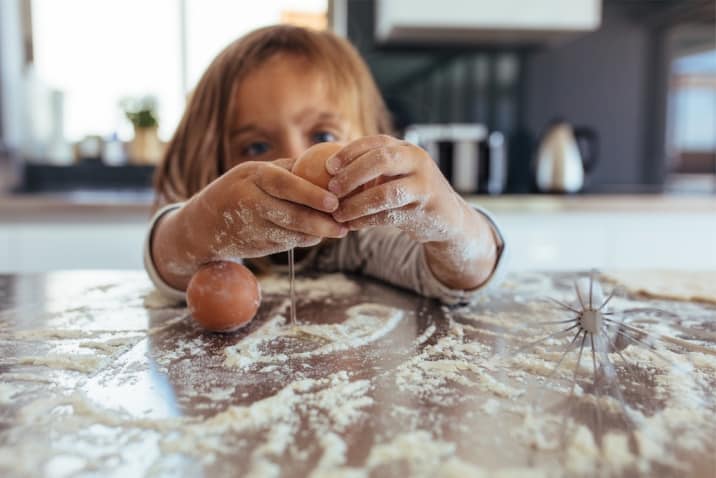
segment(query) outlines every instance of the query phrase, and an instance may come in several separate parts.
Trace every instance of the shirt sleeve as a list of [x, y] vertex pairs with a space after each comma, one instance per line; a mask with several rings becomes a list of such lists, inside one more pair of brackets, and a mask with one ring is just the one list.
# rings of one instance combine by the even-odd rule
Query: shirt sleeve
[[183, 207], [183, 203], [176, 203], [167, 205], [158, 210], [152, 218], [144, 241], [143, 250], [143, 259], [145, 270], [157, 290], [164, 298], [177, 303], [185, 300], [186, 296], [185, 291], [173, 288], [162, 279], [157, 270], [151, 254], [153, 236], [156, 225], [165, 214]]
[[[310, 268], [312, 263], [317, 270], [327, 272], [343, 271], [360, 273], [383, 280], [391, 284], [412, 290], [427, 297], [436, 298], [448, 305], [468, 302], [499, 282], [504, 275], [507, 251], [507, 244], [502, 233], [492, 217], [486, 210], [476, 207], [477, 211], [484, 215], [490, 224], [498, 246], [496, 264], [488, 280], [479, 287], [472, 290], [452, 289], [435, 277], [428, 264], [422, 245], [397, 228], [391, 227], [379, 227], [351, 233], [343, 239], [332, 241], [312, 251], [297, 269]], [[183, 206], [183, 202], [162, 207], [152, 218], [144, 243], [144, 264], [147, 274], [161, 296], [176, 303], [187, 300], [185, 291], [173, 288], [162, 279], [157, 270], [151, 255], [152, 238], [156, 225], [164, 215]], [[281, 272], [285, 267], [276, 267]]]
[[474, 208], [484, 215], [490, 224], [498, 246], [496, 264], [488, 280], [478, 288], [471, 290], [452, 289], [435, 277], [428, 264], [422, 245], [398, 229], [391, 227], [377, 227], [367, 230], [352, 233], [343, 239], [323, 248], [317, 257], [316, 267], [320, 270], [331, 271], [359, 272], [385, 281], [394, 285], [413, 290], [425, 296], [438, 299], [449, 305], [468, 302], [494, 284], [499, 281], [503, 274], [505, 260], [506, 242], [495, 221], [488, 212], [480, 208]]

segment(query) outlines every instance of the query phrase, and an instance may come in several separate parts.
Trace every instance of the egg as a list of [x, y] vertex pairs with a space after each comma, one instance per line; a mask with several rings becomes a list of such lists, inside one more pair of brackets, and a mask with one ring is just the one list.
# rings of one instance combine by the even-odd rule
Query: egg
[[292, 168], [292, 172], [298, 176], [324, 189], [328, 189], [328, 184], [332, 177], [326, 170], [325, 165], [326, 160], [343, 147], [337, 143], [324, 142], [316, 144], [305, 151], [301, 155], [295, 162]]
[[187, 289], [187, 303], [192, 316], [200, 325], [209, 330], [217, 332], [231, 332], [247, 324], [255, 316], [261, 301], [261, 293], [259, 284], [253, 273], [241, 264], [227, 261], [206, 263], [192, 276]]
[[[328, 190], [328, 184], [332, 177], [325, 169], [325, 163], [329, 158], [343, 147], [342, 144], [326, 142], [316, 144], [308, 149], [297, 159], [292, 168], [292, 172], [298, 176], [309, 181], [318, 186], [324, 189]], [[354, 195], [372, 187], [385, 183], [385, 178], [381, 176], [366, 183], [359, 187], [347, 197]]]

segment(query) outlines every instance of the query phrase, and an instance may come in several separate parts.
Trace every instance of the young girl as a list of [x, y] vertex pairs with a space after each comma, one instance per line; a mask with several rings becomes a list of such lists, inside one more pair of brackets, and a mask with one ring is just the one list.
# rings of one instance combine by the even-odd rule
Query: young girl
[[[217, 56], [199, 82], [156, 175], [155, 185], [162, 208], [155, 214], [145, 245], [145, 268], [161, 293], [182, 300], [189, 280], [200, 265], [212, 261], [278, 262], [276, 254], [295, 247], [308, 248], [297, 266], [324, 271], [359, 272], [452, 304], [468, 299], [492, 279], [505, 247], [496, 225], [484, 211], [471, 207], [455, 192], [423, 149], [390, 136], [390, 120], [379, 92], [366, 66], [352, 45], [333, 34], [282, 25], [259, 29], [233, 42]], [[289, 172], [294, 159], [317, 142], [339, 142], [345, 146], [325, 163], [332, 180], [327, 191]]]

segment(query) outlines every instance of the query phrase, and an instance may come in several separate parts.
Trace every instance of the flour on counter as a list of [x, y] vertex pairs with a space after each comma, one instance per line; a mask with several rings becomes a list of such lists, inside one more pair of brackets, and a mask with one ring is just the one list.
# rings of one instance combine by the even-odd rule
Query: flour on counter
[[22, 388], [12, 384], [6, 383], [0, 383], [0, 404], [7, 404], [12, 403], [12, 398], [23, 390]]
[[167, 308], [176, 307], [181, 304], [181, 301], [174, 299], [169, 298], [162, 294], [158, 290], [154, 289], [147, 293], [144, 297], [143, 304], [145, 308], [150, 309], [162, 309]]
[[68, 370], [85, 373], [93, 373], [108, 365], [109, 361], [106, 358], [93, 354], [59, 355], [32, 356], [19, 357], [16, 361], [17, 364], [30, 365], [36, 365], [59, 369]]
[[474, 387], [503, 398], [512, 398], [520, 396], [523, 392], [493, 377], [488, 368], [489, 349], [478, 343], [464, 341], [464, 326], [451, 320], [447, 335], [439, 339], [436, 344], [425, 347], [422, 352], [399, 366], [396, 372], [396, 384], [400, 390], [411, 392], [424, 397], [431, 396], [438, 400], [450, 403], [457, 397], [445, 395], [448, 384], [454, 383], [470, 387]]
[[10, 373], [2, 373], [2, 379], [8, 382], [23, 383], [23, 382], [30, 383], [34, 383], [49, 384], [53, 383], [52, 377], [43, 376], [35, 374], [29, 373], [16, 373], [12, 372]]
[[290, 354], [290, 359], [305, 359], [342, 351], [367, 345], [385, 336], [393, 330], [404, 317], [404, 311], [382, 305], [366, 303], [353, 306], [346, 311], [347, 319], [343, 322], [332, 324], [298, 324], [288, 327], [286, 318], [281, 315], [274, 316], [259, 328], [236, 344], [225, 348], [226, 359], [225, 365], [231, 367], [247, 368], [255, 364], [273, 365], [288, 361], [289, 353], [266, 352], [266, 348], [279, 339], [288, 339], [301, 341], [301, 345], [312, 349]]
[[[629, 374], [617, 354], [611, 354], [625, 392], [623, 401], [593, 385], [591, 355], [582, 359], [572, 404], [610, 415], [601, 430], [584, 422], [591, 416], [578, 416], [540, 395], [566, 399], [576, 363], [576, 353], [562, 361], [563, 369], [547, 381], [568, 339], [551, 339], [538, 346], [513, 353], [548, 330], [538, 322], [555, 319], [554, 311], [535, 298], [555, 295], [555, 283], [538, 274], [527, 274], [525, 281], [507, 282], [501, 288], [514, 292], [516, 309], [503, 311], [486, 300], [474, 309], [443, 308], [444, 317], [431, 317], [368, 301], [348, 308], [340, 322], [287, 324], [283, 301], [247, 334], [217, 338], [191, 327], [173, 327], [186, 319], [182, 308], [153, 329], [113, 336], [76, 329], [55, 333], [48, 329], [23, 332], [22, 341], [44, 340], [54, 354], [25, 357], [28, 365], [51, 361], [60, 366], [32, 376], [23, 368], [2, 375], [0, 408], [22, 399], [0, 446], [0, 475], [13, 470], [18, 475], [109, 473], [120, 475], [174, 476], [190, 469], [200, 474], [233, 459], [247, 476], [278, 477], [296, 472], [315, 478], [364, 478], [408, 472], [417, 477], [543, 477], [639, 473], [648, 477], [665, 469], [687, 473], [689, 452], [709, 456], [716, 433], [716, 407], [708, 388], [714, 384], [715, 357], [706, 353], [680, 351], [651, 335], [660, 357], [648, 347], [631, 345], [621, 353], [634, 368]], [[68, 351], [87, 352], [77, 366], [88, 375], [105, 366], [105, 360], [118, 357], [123, 380], [138, 379], [133, 364], [157, 381], [150, 384], [167, 387], [182, 416], [145, 414], [143, 407], [130, 413], [121, 401], [111, 404], [81, 390], [83, 383], [105, 388], [105, 370], [94, 377], [80, 376], [73, 390], [38, 383], [58, 374], [76, 377], [64, 368], [74, 355]], [[299, 300], [341, 299], [360, 292], [360, 286], [341, 275], [299, 280]], [[376, 351], [384, 343], [391, 350], [368, 357], [367, 366], [341, 370], [343, 357]], [[645, 329], [679, 337], [683, 323], [645, 323]], [[286, 295], [287, 280], [280, 278], [264, 281], [269, 294]], [[653, 403], [634, 403], [635, 386], [644, 387]], [[641, 307], [645, 304], [635, 300], [617, 299], [616, 308]], [[617, 415], [625, 413], [632, 424], [626, 432]], [[369, 441], [355, 458], [356, 439]], [[141, 337], [146, 343], [125, 351]], [[378, 430], [371, 437], [360, 434], [366, 430]], [[563, 430], [570, 439], [565, 443], [559, 439]], [[13, 332], [3, 333], [3, 339], [13, 340]]]
[[[325, 274], [317, 278], [297, 277], [295, 283], [295, 288], [298, 299], [314, 301], [344, 297], [356, 294], [360, 289], [357, 283], [351, 280], [343, 274]], [[285, 277], [273, 275], [259, 278], [262, 294], [286, 295], [289, 291], [289, 282]]]
[[371, 450], [366, 463], [370, 469], [381, 465], [399, 461], [404, 461], [408, 463], [411, 476], [434, 476], [436, 469], [449, 457], [454, 456], [456, 449], [455, 444], [437, 440], [427, 431], [420, 430], [402, 434], [388, 442], [375, 445]]

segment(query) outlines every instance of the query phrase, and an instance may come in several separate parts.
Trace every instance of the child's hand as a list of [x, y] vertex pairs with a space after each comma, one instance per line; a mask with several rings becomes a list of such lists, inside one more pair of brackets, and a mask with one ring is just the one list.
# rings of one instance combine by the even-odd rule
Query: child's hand
[[318, 244], [323, 237], [343, 237], [348, 230], [329, 215], [338, 207], [337, 198], [332, 194], [291, 173], [288, 169], [291, 163], [283, 159], [272, 162], [245, 162], [232, 169], [195, 196], [189, 203], [196, 202], [196, 210], [208, 215], [209, 223], [207, 229], [215, 234], [208, 243], [214, 243], [215, 259], [221, 259], [224, 252], [239, 258], [257, 257], [287, 250], [293, 247], [305, 247]]
[[436, 164], [424, 150], [410, 143], [388, 136], [369, 136], [351, 142], [327, 162], [327, 171], [335, 176], [329, 184], [329, 189], [341, 199], [340, 206], [333, 214], [334, 218], [352, 230], [379, 225], [393, 225], [404, 230], [419, 242], [447, 240], [459, 233], [458, 229], [462, 226], [462, 201], [443, 176]]
[[334, 195], [289, 172], [292, 161], [282, 159], [271, 162], [245, 162], [235, 167], [195, 195], [180, 209], [166, 215], [156, 226], [152, 243], [152, 256], [161, 276], [172, 286], [183, 289], [192, 275], [200, 265], [210, 261], [260, 257], [292, 248], [316, 245], [325, 237], [343, 237], [349, 231], [329, 215], [338, 208], [338, 200]]
[[440, 280], [451, 287], [469, 289], [479, 286], [491, 275], [496, 259], [497, 241], [487, 220], [470, 206], [454, 191], [433, 160], [424, 150], [410, 143], [387, 136], [372, 136], [358, 139], [350, 143], [328, 160], [326, 168], [334, 176], [328, 188], [340, 198], [340, 206], [333, 214], [334, 218], [352, 230], [381, 225], [390, 225], [400, 228], [417, 241], [423, 243], [430, 268]]

